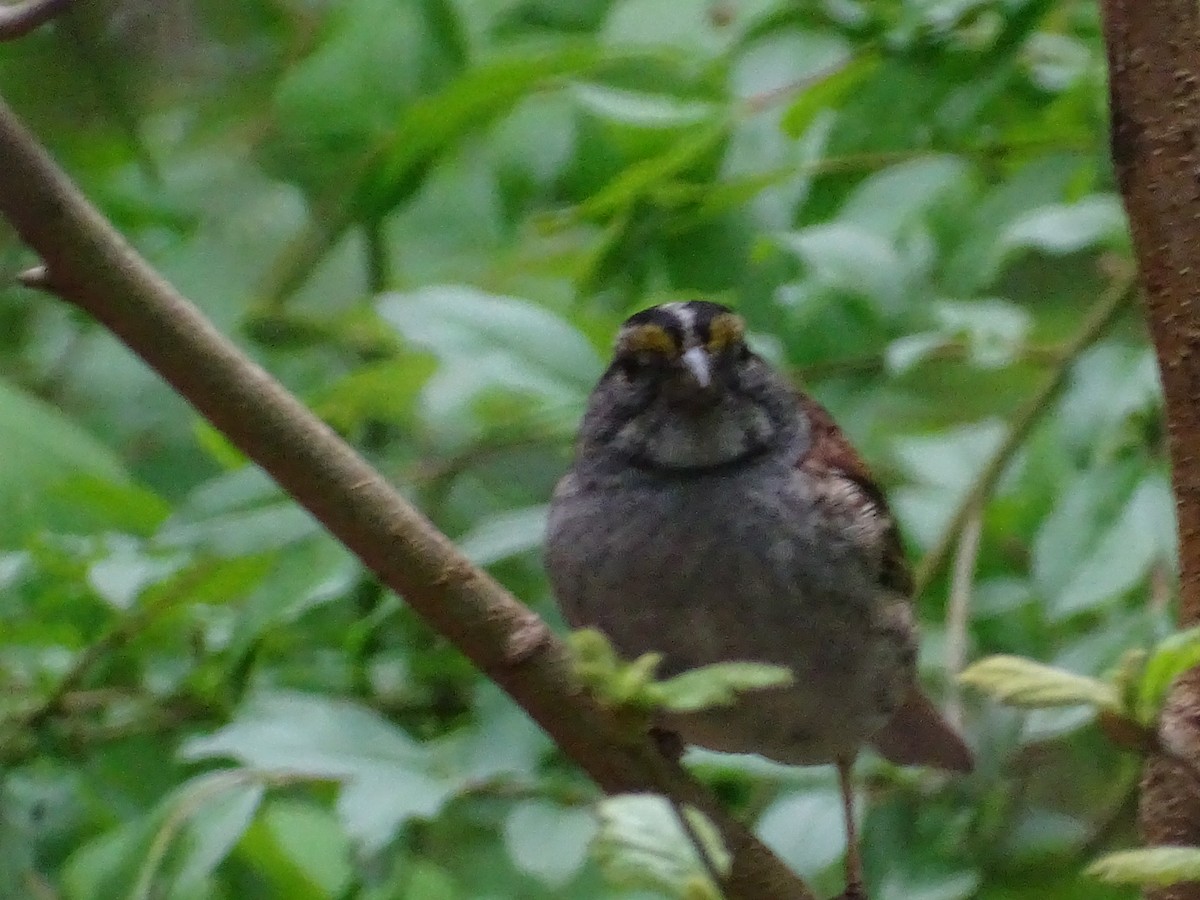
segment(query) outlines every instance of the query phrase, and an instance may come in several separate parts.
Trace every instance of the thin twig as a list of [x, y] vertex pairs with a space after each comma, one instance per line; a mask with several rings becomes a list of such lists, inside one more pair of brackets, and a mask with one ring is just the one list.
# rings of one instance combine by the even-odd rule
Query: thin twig
[[7, 733], [35, 730], [62, 709], [68, 697], [76, 691], [97, 665], [111, 656], [115, 651], [129, 642], [155, 620], [158, 614], [174, 605], [182, 597], [208, 572], [208, 567], [199, 565], [169, 589], [149, 603], [122, 618], [99, 638], [78, 654], [70, 668], [41, 702], [8, 724]]
[[[858, 356], [818, 361], [793, 368], [793, 373], [803, 382], [841, 375], [873, 374], [885, 371], [889, 363], [886, 354], [875, 353]], [[970, 357], [971, 348], [966, 341], [953, 340], [933, 348], [919, 359], [920, 364], [961, 361]], [[1062, 362], [1064, 355], [1063, 346], [1056, 344], [1026, 346], [1020, 349], [1017, 354], [1020, 361], [1040, 365], [1056, 365]]]
[[14, 40], [27, 34], [63, 13], [71, 4], [72, 0], [26, 0], [26, 2], [8, 6], [0, 6], [0, 42]]
[[946, 701], [946, 716], [954, 726], [961, 726], [962, 720], [961, 686], [957, 677], [966, 662], [971, 599], [982, 530], [982, 516], [979, 508], [974, 508], [968, 517], [960, 539], [954, 563], [946, 619], [946, 641], [945, 662], [948, 690]]
[[702, 866], [720, 897], [725, 897], [720, 887], [724, 881], [725, 877], [720, 871], [712, 857], [701, 836], [687, 815], [685, 807], [674, 797], [667, 797], [687, 839], [695, 851]]
[[981, 510], [1015, 454], [1024, 443], [1034, 427], [1049, 410], [1053, 401], [1061, 390], [1075, 361], [1113, 325], [1134, 295], [1135, 273], [1131, 268], [1123, 267], [1115, 273], [1109, 285], [1088, 313], [1078, 333], [1064, 348], [1062, 358], [1041, 386], [1015, 414], [1007, 437], [989, 460], [953, 514], [932, 548], [925, 554], [915, 572], [915, 596], [920, 596], [940, 573], [973, 510]]

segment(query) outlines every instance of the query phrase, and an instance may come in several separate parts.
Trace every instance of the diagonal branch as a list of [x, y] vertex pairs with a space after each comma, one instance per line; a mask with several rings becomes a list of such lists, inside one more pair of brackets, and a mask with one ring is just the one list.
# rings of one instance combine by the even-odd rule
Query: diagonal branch
[[718, 826], [733, 857], [733, 868], [723, 887], [731, 900], [812, 900], [809, 891], [746, 827], [732, 820], [695, 780], [661, 754], [648, 736], [635, 737], [576, 683], [565, 648], [542, 621], [487, 574], [470, 563], [426, 518], [403, 500], [379, 474], [275, 380], [228, 341], [196, 309], [141, 258], [86, 199], [0, 101], [0, 211], [45, 264], [25, 280], [70, 300], [114, 333], [320, 521], [392, 589], [509, 694], [551, 735], [564, 752], [608, 792], [656, 792], [700, 810]]
[[1132, 299], [1135, 277], [1118, 263], [1109, 285], [1088, 312], [1078, 332], [1064, 347], [1058, 361], [1036, 392], [1027, 399], [1014, 415], [1008, 434], [978, 475], [943, 529], [934, 545], [921, 560], [914, 575], [914, 596], [921, 596], [943, 569], [970, 518], [977, 510], [981, 510], [1018, 450], [1022, 447], [1035, 426], [1048, 411], [1064, 385], [1075, 361], [1111, 328]]
[[27, 0], [11, 6], [0, 6], [0, 42], [17, 39], [32, 31], [61, 14], [71, 5], [72, 0]]

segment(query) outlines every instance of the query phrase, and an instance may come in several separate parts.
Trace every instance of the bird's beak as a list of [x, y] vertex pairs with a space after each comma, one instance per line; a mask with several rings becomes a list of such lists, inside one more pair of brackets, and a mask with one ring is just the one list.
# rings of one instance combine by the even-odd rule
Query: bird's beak
[[706, 349], [697, 346], [691, 348], [684, 352], [681, 358], [681, 362], [698, 387], [706, 390], [712, 385], [712, 360]]

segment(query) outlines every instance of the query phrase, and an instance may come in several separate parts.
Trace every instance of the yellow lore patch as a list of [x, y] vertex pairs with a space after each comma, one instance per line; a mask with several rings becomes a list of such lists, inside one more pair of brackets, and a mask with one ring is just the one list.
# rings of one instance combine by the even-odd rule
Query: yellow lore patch
[[680, 348], [670, 334], [661, 326], [653, 324], [638, 325], [626, 333], [622, 341], [623, 348], [633, 352], [651, 352], [661, 354], [668, 357], [673, 357], [679, 354]]
[[707, 347], [711, 352], [718, 352], [741, 342], [744, 337], [744, 324], [740, 317], [732, 314], [721, 314], [712, 320], [709, 327], [709, 336]]

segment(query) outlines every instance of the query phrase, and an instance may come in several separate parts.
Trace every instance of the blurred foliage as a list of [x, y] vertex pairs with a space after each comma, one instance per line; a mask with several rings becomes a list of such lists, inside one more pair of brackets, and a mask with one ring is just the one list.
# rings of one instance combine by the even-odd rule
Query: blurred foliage
[[[955, 589], [943, 573], [920, 600], [925, 680], [963, 716], [980, 765], [964, 780], [862, 760], [864, 857], [875, 900], [1100, 900], [1135, 896], [1082, 874], [1100, 852], [1129, 845], [1138, 760], [1104, 739], [1087, 704], [1019, 712], [960, 691], [946, 672], [970, 657], [1014, 653], [1093, 679], [1169, 634], [1176, 563], [1154, 358], [1133, 312], [1075, 359], [1061, 352], [1130, 254], [1106, 156], [1104, 72], [1096, 5], [1088, 0], [98, 0], [0, 52], [0, 89], [106, 214], [159, 269], [370, 458], [477, 561], [558, 626], [538, 559], [546, 499], [567, 461], [571, 433], [618, 322], [636, 307], [696, 295], [734, 304], [748, 319], [756, 345], [830, 405], [889, 488], [914, 561], [930, 548], [1006, 436], [1013, 411], [1063, 366], [1067, 382], [1012, 457], [985, 507], [973, 580]], [[0, 290], [0, 894], [85, 900], [655, 898], [686, 890], [695, 868], [657, 811], [643, 803], [604, 804], [532, 723], [102, 330], [57, 301], [10, 286]], [[694, 768], [798, 870], [826, 893], [840, 884], [841, 814], [831, 773], [695, 752]], [[0, 285], [33, 261], [9, 232], [0, 230]]]

